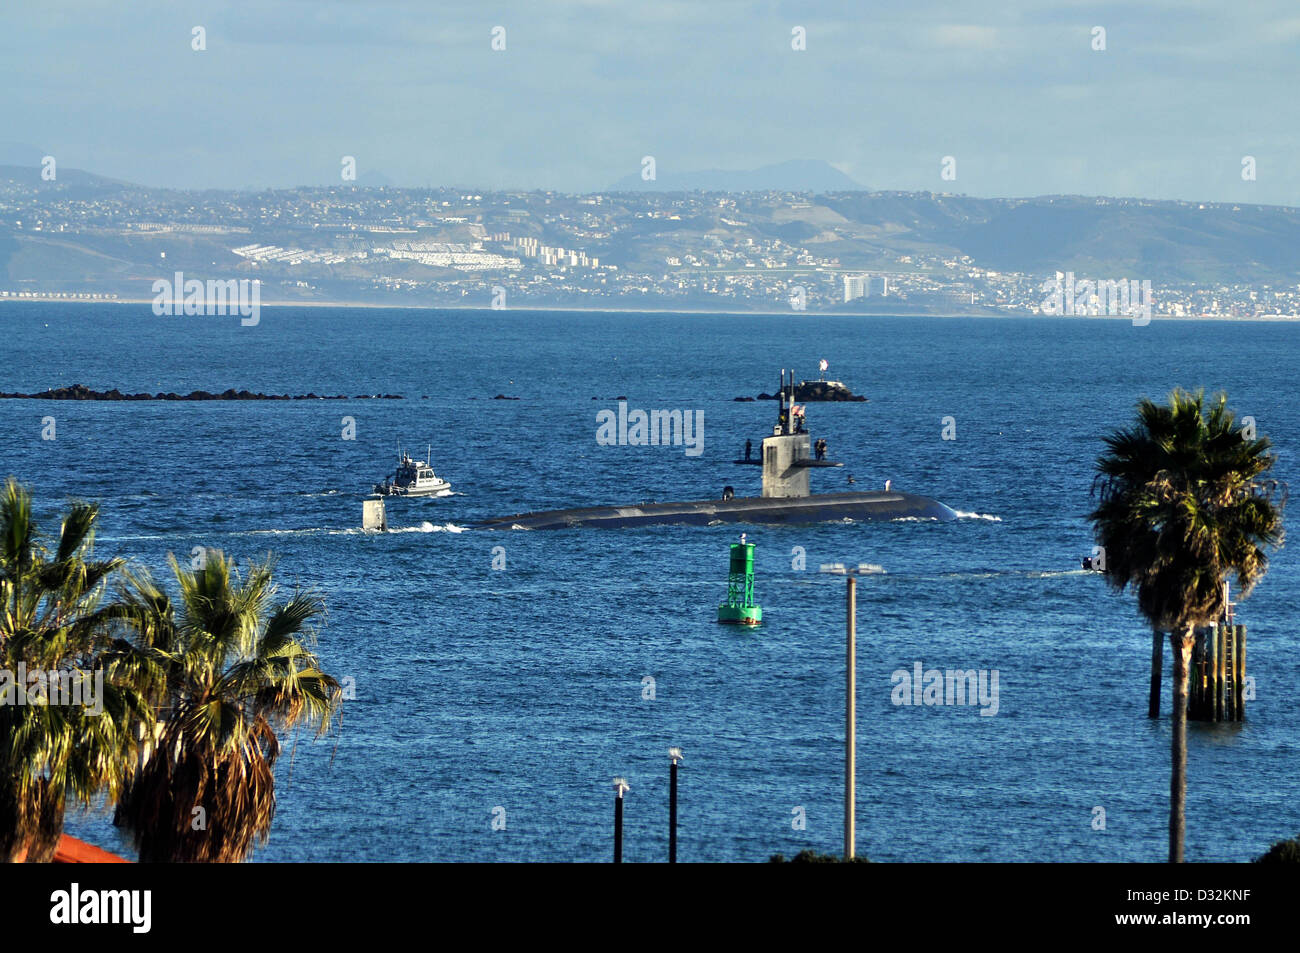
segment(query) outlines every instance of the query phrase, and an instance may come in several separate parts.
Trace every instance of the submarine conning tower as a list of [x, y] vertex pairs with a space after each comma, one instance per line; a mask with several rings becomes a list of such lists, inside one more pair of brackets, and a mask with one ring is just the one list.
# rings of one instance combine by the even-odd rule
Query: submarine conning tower
[[790, 370], [787, 384], [786, 369], [781, 370], [781, 385], [778, 392], [778, 419], [773, 429], [773, 435], [762, 440], [762, 497], [783, 498], [801, 498], [810, 496], [809, 467], [837, 467], [843, 464], [813, 458], [803, 408], [795, 404], [795, 371]]

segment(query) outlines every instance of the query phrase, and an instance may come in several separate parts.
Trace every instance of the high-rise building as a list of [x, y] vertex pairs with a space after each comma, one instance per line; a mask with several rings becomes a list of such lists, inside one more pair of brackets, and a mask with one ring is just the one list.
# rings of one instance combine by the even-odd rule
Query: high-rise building
[[860, 298], [875, 295], [883, 297], [888, 295], [888, 276], [873, 277], [868, 275], [850, 276], [845, 275], [843, 279], [844, 285], [844, 301], [848, 302]]

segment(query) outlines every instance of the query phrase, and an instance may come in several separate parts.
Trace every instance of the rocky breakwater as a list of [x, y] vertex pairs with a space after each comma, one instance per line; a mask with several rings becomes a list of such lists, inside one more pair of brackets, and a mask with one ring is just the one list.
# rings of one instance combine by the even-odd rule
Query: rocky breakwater
[[[854, 394], [843, 382], [815, 380], [798, 382], [794, 390], [794, 401], [799, 403], [808, 402], [868, 402], [868, 397]], [[779, 399], [777, 394], [760, 393], [756, 400], [775, 400]], [[738, 397], [735, 401], [749, 401], [756, 398]]]
[[346, 395], [319, 395], [312, 393], [301, 395], [278, 395], [231, 389], [218, 393], [196, 390], [187, 394], [169, 393], [123, 393], [116, 388], [106, 391], [97, 391], [80, 384], [33, 393], [12, 393], [0, 392], [0, 399], [69, 400], [113, 401], [166, 401], [261, 400], [301, 400], [324, 399], [333, 400], [356, 399], [403, 399], [401, 395], [387, 394], [356, 395], [350, 398]]

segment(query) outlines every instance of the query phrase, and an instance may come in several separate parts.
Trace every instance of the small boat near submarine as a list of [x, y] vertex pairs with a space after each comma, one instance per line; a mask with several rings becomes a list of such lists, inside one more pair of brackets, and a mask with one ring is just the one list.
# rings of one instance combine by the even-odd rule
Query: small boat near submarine
[[524, 513], [492, 518], [475, 524], [478, 529], [512, 529], [615, 528], [656, 525], [709, 525], [721, 523], [802, 524], [849, 520], [884, 521], [905, 519], [951, 521], [958, 515], [946, 505], [928, 497], [895, 491], [888, 482], [884, 491], [813, 494], [809, 491], [811, 470], [844, 465], [825, 459], [826, 443], [819, 440], [815, 454], [806, 423], [804, 407], [794, 402], [795, 376], [782, 370], [777, 422], [771, 435], [762, 439], [759, 458], [734, 461], [738, 464], [762, 466], [761, 496], [737, 497], [728, 485], [719, 499], [628, 505], [613, 505]]
[[384, 483], [374, 485], [373, 494], [383, 497], [418, 497], [433, 496], [451, 490], [451, 483], [437, 476], [427, 461], [416, 460], [404, 452], [399, 452], [398, 460], [395, 471], [386, 478]]

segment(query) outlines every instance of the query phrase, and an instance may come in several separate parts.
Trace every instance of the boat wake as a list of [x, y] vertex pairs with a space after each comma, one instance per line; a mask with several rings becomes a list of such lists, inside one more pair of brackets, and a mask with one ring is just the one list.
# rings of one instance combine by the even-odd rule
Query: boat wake
[[958, 519], [967, 520], [983, 520], [993, 522], [1003, 522], [1002, 518], [994, 515], [984, 514], [954, 510]]
[[[248, 530], [238, 531], [217, 531], [203, 533], [204, 538], [227, 538], [270, 535], [275, 536], [310, 535], [344, 532], [350, 531], [331, 530], [323, 527], [313, 528]], [[114, 536], [97, 536], [99, 542], [125, 542], [155, 540], [189, 540], [195, 537], [194, 531], [188, 529], [167, 533], [145, 534]]]
[[347, 534], [384, 535], [418, 533], [424, 534], [445, 532], [456, 534], [468, 531], [469, 527], [458, 525], [450, 522], [440, 525], [425, 521], [415, 526], [388, 527], [383, 531], [354, 528], [330, 531], [334, 533]]
[[[378, 533], [357, 527], [341, 528], [312, 527], [295, 529], [267, 529], [219, 532], [204, 534], [210, 539], [257, 536], [355, 535], [379, 535]], [[439, 525], [425, 521], [416, 526], [402, 527], [390, 527], [383, 532], [390, 534], [411, 533], [433, 533], [446, 532], [456, 534], [467, 532], [470, 528], [449, 522]], [[153, 540], [190, 540], [193, 536], [192, 532], [178, 532], [173, 533], [145, 534], [97, 537], [100, 542], [127, 542]]]
[[[1014, 578], [1031, 579], [1044, 579], [1082, 575], [1088, 575], [1087, 571], [1081, 569], [1061, 570], [998, 569], [994, 568], [974, 568], [963, 570], [956, 570], [934, 573], [924, 573], [906, 574], [912, 579], [988, 579], [995, 578], [1010, 579]], [[899, 579], [904, 576], [899, 573]]]

